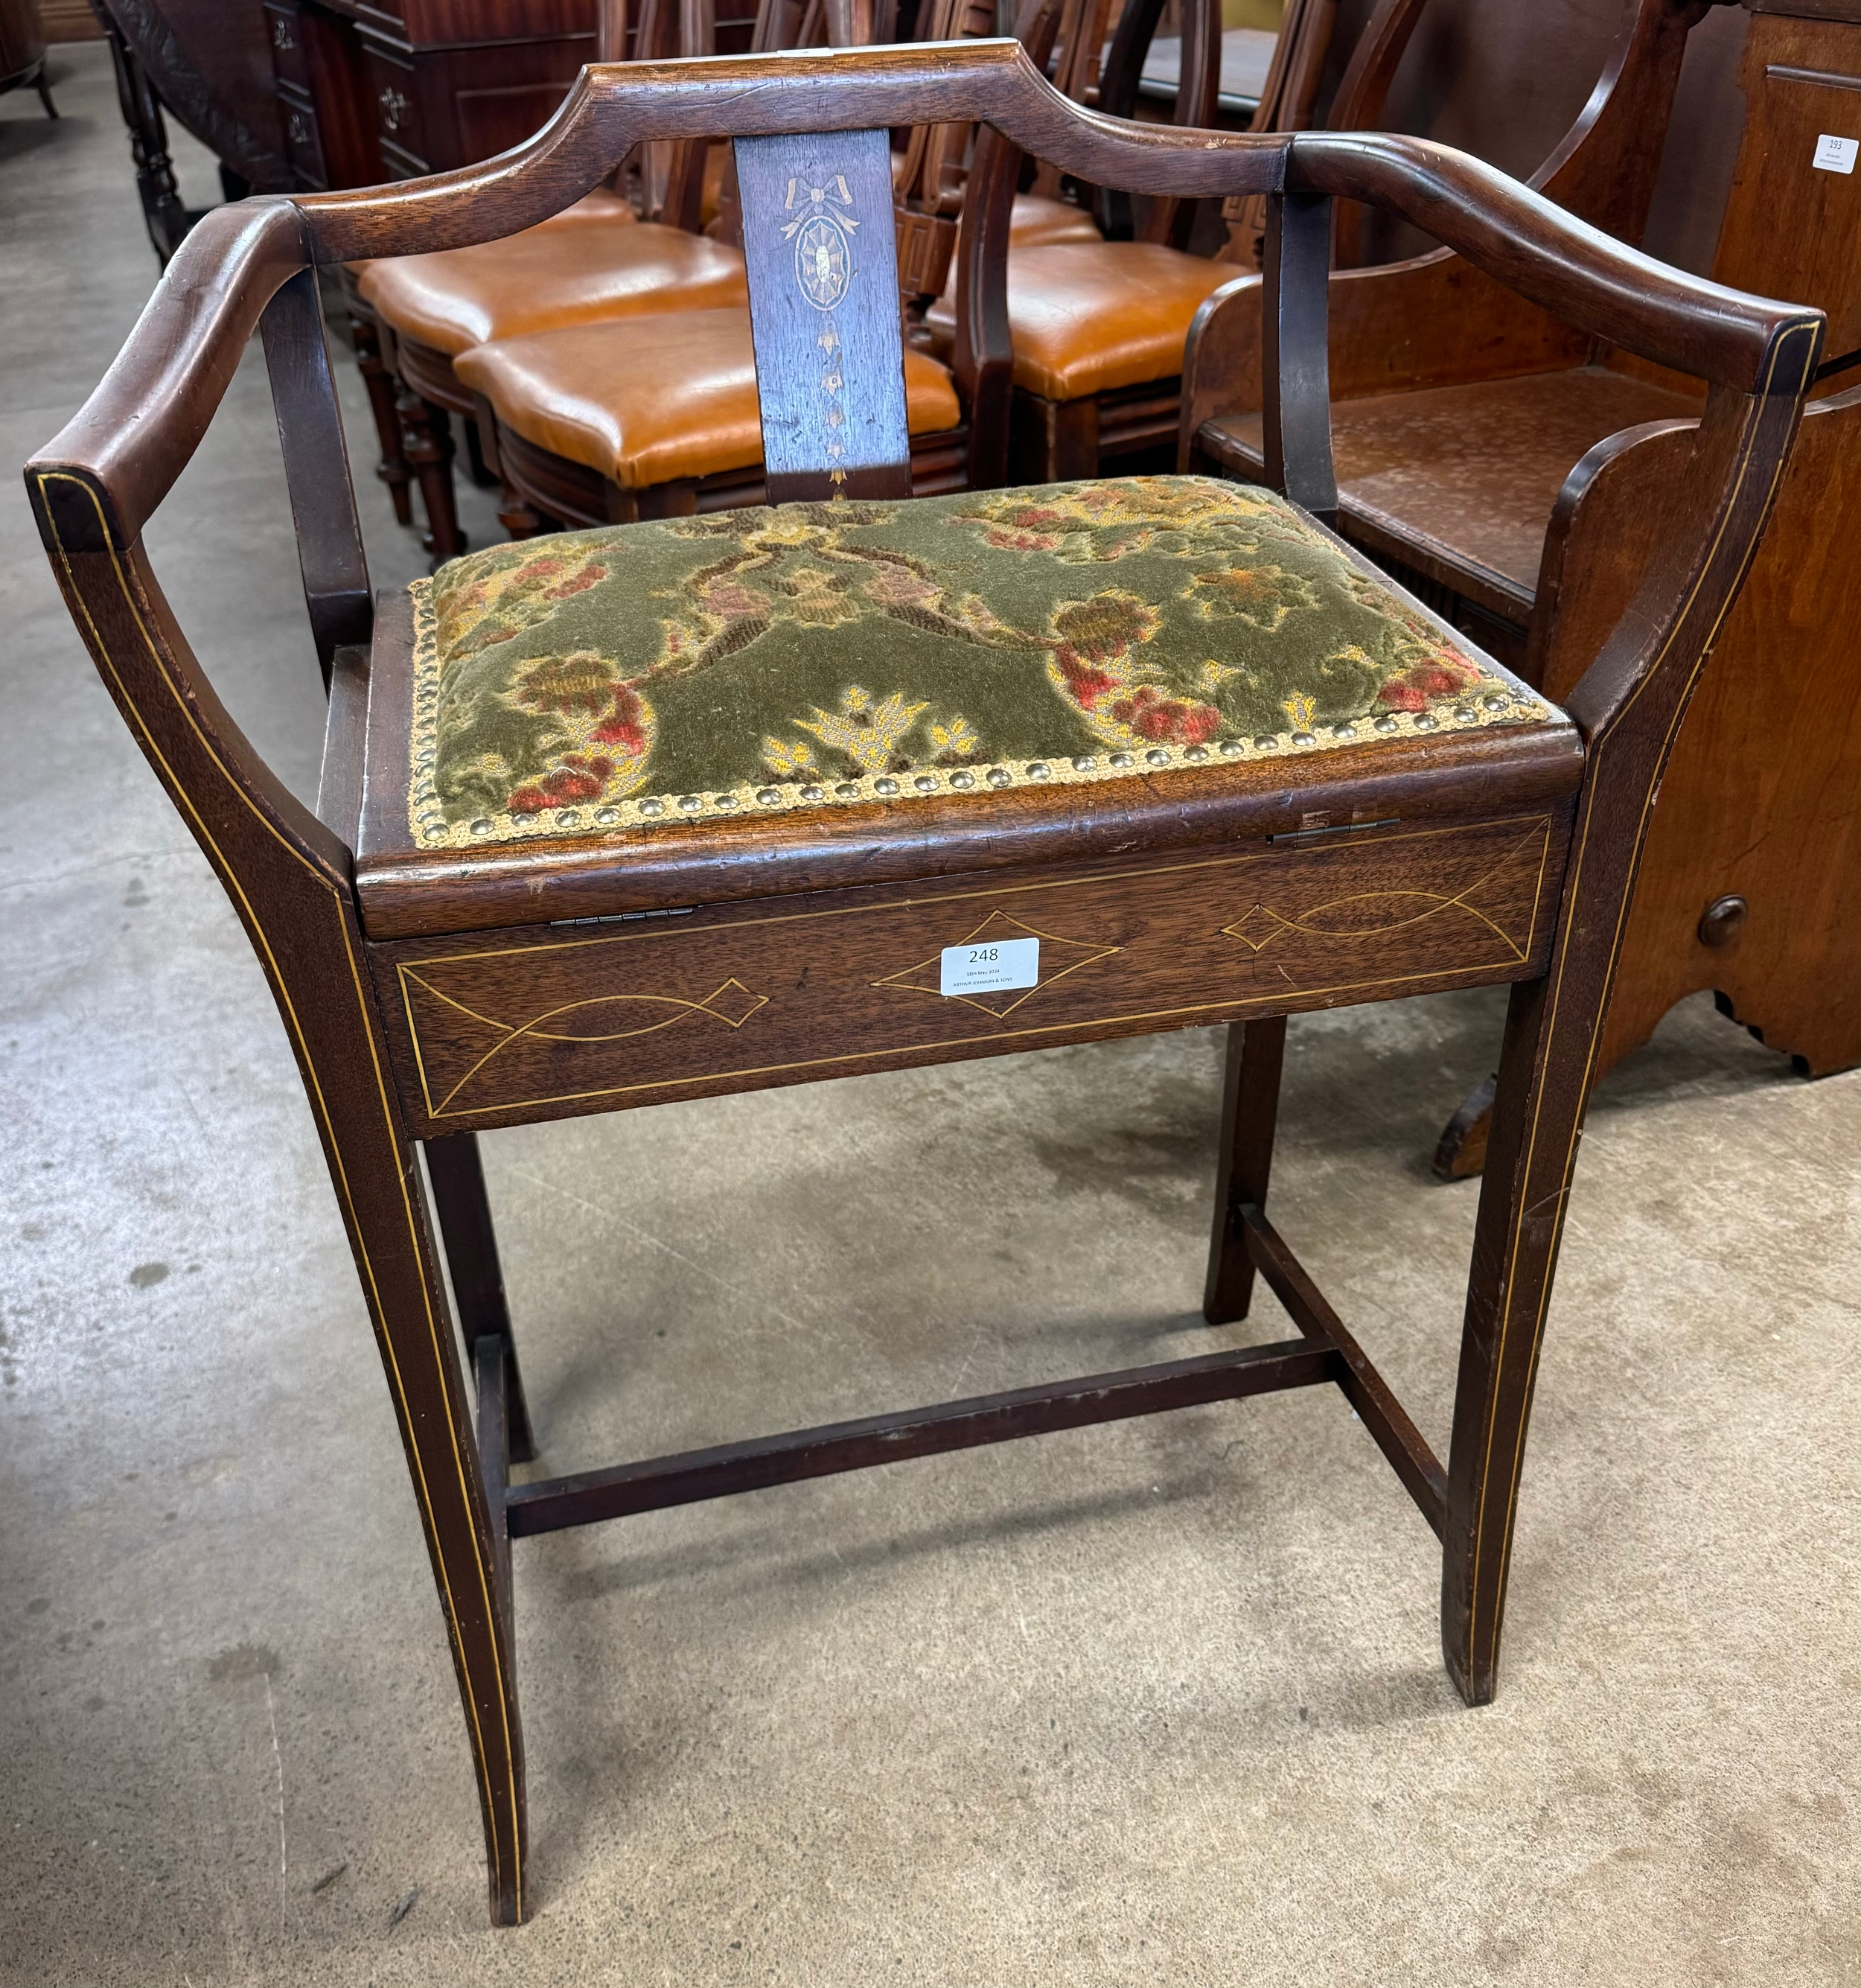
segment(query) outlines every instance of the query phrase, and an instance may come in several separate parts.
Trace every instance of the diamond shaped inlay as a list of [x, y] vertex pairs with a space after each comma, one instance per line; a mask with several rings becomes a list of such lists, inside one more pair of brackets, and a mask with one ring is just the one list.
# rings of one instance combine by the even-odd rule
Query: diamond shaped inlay
[[875, 987], [914, 992], [961, 1002], [1002, 1019], [1063, 979], [1119, 952], [1121, 948], [1062, 938], [998, 911], [967, 931], [951, 934], [945, 945], [969, 945], [988, 940], [1035, 937], [1041, 942], [1039, 980], [1034, 988], [1008, 989], [944, 996], [941, 991], [942, 947], [912, 965], [870, 983]]
[[1257, 901], [1250, 909], [1231, 923], [1221, 928], [1223, 933], [1245, 944], [1256, 953], [1261, 951], [1289, 927], [1289, 921]]

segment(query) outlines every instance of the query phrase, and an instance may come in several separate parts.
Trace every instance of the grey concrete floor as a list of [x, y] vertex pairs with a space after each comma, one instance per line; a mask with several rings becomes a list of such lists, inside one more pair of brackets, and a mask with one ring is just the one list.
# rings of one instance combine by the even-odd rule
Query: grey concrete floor
[[[1861, 1077], [1812, 1084], [1695, 1001], [1605, 1085], [1586, 1145], [1540, 1382], [1498, 1702], [1465, 1712], [1439, 1666], [1434, 1543], [1340, 1400], [1304, 1394], [1045, 1439], [520, 1544], [519, 1658], [532, 1774], [533, 1923], [488, 1929], [471, 1773], [438, 1612], [365, 1317], [293, 1067], [242, 935], [79, 650], [17, 495], [0, 505], [5, 715], [20, 758], [0, 795], [0, 1979], [7, 1983], [1011, 1983], [1803, 1984], [1861, 1982], [1857, 1290]], [[485, 1148], [534, 1402], [554, 1469], [1207, 1347], [1196, 1314], [1218, 1088], [1218, 1040], [1191, 1033], [493, 1134]], [[1491, 1060], [1501, 1007], [1482, 996], [1304, 1019], [1292, 1031], [1276, 1209], [1437, 1445], [1444, 1446], [1474, 1190], [1433, 1185], [1420, 1162], [1444, 1114]], [[154, 279], [100, 49], [58, 52], [59, 127], [16, 96], [0, 103], [0, 427], [15, 464], [49, 437], [101, 373]], [[252, 365], [150, 536], [177, 610], [238, 718], [300, 791], [313, 781], [319, 705], [262, 367]], [[372, 485], [362, 495], [377, 579], [404, 580], [420, 559]], [[364, 402], [343, 364], [357, 456], [369, 461]], [[193, 194], [211, 193], [203, 157], [183, 147]]]

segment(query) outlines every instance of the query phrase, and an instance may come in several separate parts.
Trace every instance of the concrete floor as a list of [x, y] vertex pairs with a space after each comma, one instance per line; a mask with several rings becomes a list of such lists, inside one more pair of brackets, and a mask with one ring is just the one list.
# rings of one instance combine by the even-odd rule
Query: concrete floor
[[[1591, 1121], [1542, 1369], [1498, 1702], [1464, 1711], [1437, 1660], [1434, 1543], [1341, 1400], [1314, 1392], [1053, 1437], [522, 1543], [516, 1554], [536, 1917], [515, 1932], [487, 1927], [476, 1803], [439, 1614], [352, 1266], [274, 1009], [225, 900], [98, 686], [15, 495], [0, 507], [7, 731], [22, 754], [0, 799], [0, 1980], [7, 1983], [951, 1983], [1812, 1984], [1861, 1982], [1857, 1290], [1861, 1076], [1812, 1084], [1696, 1001], [1606, 1084]], [[1196, 1032], [493, 1134], [485, 1146], [534, 1404], [555, 1469], [1207, 1347], [1196, 1320], [1220, 1046]], [[1433, 1185], [1420, 1162], [1444, 1114], [1491, 1061], [1501, 1006], [1485, 996], [1423, 1000], [1294, 1023], [1275, 1208], [1435, 1442], [1444, 1447], [1473, 1189]], [[100, 48], [58, 52], [59, 127], [17, 96], [0, 103], [1, 454], [17, 464], [73, 410], [126, 333], [154, 276]], [[301, 792], [313, 782], [319, 705], [262, 368], [253, 363], [150, 536], [177, 610], [239, 719]], [[362, 495], [377, 580], [405, 579], [419, 557], [372, 485]], [[359, 455], [372, 461], [353, 367], [343, 365]]]

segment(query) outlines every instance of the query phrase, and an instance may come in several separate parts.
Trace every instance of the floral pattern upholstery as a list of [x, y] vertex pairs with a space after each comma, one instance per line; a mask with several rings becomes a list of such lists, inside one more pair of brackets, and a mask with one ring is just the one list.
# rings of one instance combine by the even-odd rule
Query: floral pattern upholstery
[[1549, 707], [1366, 569], [1283, 499], [1265, 489], [1199, 478], [1160, 476], [890, 502], [838, 500], [653, 521], [502, 546], [456, 560], [414, 587], [416, 630], [409, 823], [420, 844], [461, 846], [540, 836], [648, 830], [668, 821], [1015, 786], [1151, 776], [1184, 765], [1309, 752], [1414, 732], [1542, 720]]

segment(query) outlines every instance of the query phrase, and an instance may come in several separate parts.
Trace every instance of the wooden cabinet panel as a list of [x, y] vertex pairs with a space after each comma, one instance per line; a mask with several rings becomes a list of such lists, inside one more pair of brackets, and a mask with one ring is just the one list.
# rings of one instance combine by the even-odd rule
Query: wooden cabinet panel
[[363, 89], [385, 178], [392, 180], [418, 176], [434, 169], [429, 157], [424, 96], [432, 86], [433, 79], [417, 69], [413, 57], [398, 49], [384, 47], [371, 35], [363, 37]]
[[[299, 164], [309, 184], [342, 188], [451, 169], [497, 154], [530, 137], [554, 114], [579, 70], [596, 54], [596, 0], [265, 0], [280, 104], [313, 110], [320, 163]], [[716, 38], [720, 54], [748, 51], [755, 19], [752, 0], [717, 0]]]
[[386, 166], [391, 178], [446, 169], [493, 155], [529, 137], [552, 116], [583, 63], [593, 59], [596, 45], [593, 33], [473, 47], [409, 51], [364, 30], [371, 110]]
[[[1503, 822], [1319, 833], [1233, 854], [1096, 867], [1061, 881], [974, 880], [875, 890], [863, 901], [811, 911], [806, 898], [583, 923], [370, 948], [397, 1047], [398, 1081], [417, 1127], [436, 1132], [944, 1060], [1424, 992], [1542, 971], [1565, 833], [1562, 814], [1539, 813]], [[1039, 979], [1033, 986], [943, 996], [939, 969], [942, 950], [1036, 938]]]
[[362, 48], [354, 22], [323, 6], [297, 4], [297, 0], [268, 0], [264, 13], [275, 81], [283, 150], [304, 184], [336, 188], [377, 183], [382, 177], [380, 161], [362, 83]]
[[1854, 248], [1861, 235], [1861, 176], [1853, 151], [1818, 164], [1824, 139], [1861, 142], [1861, 50], [1854, 25], [1839, 20], [1812, 21], [1761, 13], [1752, 20], [1742, 77], [1748, 105], [1746, 132], [1714, 268], [1716, 279], [1761, 294], [1820, 306], [1829, 314], [1826, 350], [1831, 357], [1861, 347], [1861, 262]]

